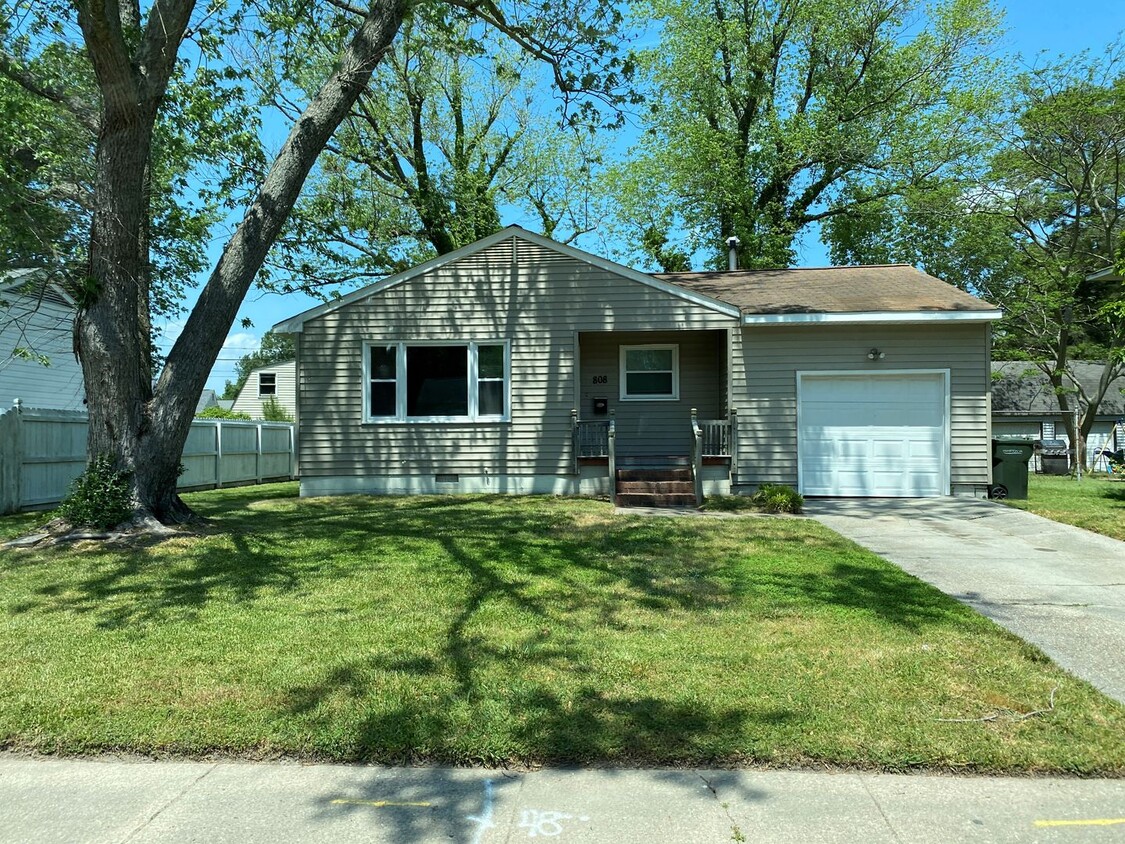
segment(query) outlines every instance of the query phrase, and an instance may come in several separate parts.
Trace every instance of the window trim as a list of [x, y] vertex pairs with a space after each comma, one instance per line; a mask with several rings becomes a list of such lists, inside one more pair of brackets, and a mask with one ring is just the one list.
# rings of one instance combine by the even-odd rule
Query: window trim
[[[467, 423], [476, 424], [505, 423], [511, 421], [511, 341], [499, 339], [459, 340], [365, 340], [362, 347], [363, 401], [361, 416], [363, 424], [414, 424]], [[407, 416], [407, 406], [407, 351], [408, 347], [435, 347], [440, 346], [468, 347], [468, 416]], [[504, 346], [504, 415], [482, 415], [478, 413], [479, 397], [479, 350], [480, 346]], [[396, 348], [396, 412], [394, 416], [371, 416], [371, 348], [391, 346]]]
[[[660, 344], [619, 345], [619, 401], [680, 401], [679, 354], [679, 344], [660, 343]], [[672, 354], [672, 394], [629, 394], [627, 384], [627, 353], [634, 350], [670, 350]]]
[[[258, 398], [277, 397], [277, 372], [257, 372], [258, 388]], [[262, 377], [267, 375], [273, 378], [272, 392], [264, 393], [262, 391]]]

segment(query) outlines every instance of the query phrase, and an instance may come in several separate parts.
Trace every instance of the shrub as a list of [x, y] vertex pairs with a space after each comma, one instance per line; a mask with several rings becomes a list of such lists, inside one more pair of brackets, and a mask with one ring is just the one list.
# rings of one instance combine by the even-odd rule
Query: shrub
[[128, 518], [133, 510], [129, 489], [130, 473], [118, 471], [109, 455], [97, 455], [92, 459], [83, 473], [73, 482], [58, 509], [58, 514], [74, 525], [88, 526], [100, 529], [107, 529], [116, 525]]
[[764, 484], [750, 497], [753, 502], [768, 512], [779, 513], [800, 513], [803, 507], [803, 497], [795, 490], [788, 486], [773, 484]]
[[217, 406], [212, 406], [197, 414], [196, 418], [219, 419], [228, 419], [245, 420], [249, 421], [251, 418], [249, 414], [242, 412], [236, 412]]
[[271, 397], [262, 402], [262, 416], [266, 421], [285, 422], [294, 422], [293, 416], [280, 404], [276, 397]]

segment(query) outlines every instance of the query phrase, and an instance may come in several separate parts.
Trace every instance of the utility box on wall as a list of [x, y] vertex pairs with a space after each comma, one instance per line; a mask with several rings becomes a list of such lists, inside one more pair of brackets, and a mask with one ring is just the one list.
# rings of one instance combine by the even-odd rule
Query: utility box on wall
[[604, 397], [594, 397], [592, 400], [592, 414], [595, 416], [604, 416], [608, 414], [608, 398]]

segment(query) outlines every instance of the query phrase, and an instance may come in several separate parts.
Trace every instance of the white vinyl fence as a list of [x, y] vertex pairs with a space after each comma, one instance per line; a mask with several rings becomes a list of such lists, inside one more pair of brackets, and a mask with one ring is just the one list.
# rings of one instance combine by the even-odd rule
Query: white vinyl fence
[[[18, 405], [0, 415], [0, 514], [48, 506], [61, 501], [71, 483], [84, 469], [86, 462], [87, 416], [84, 412], [25, 408]], [[185, 469], [178, 482], [179, 490], [196, 489], [293, 478], [295, 474], [294, 424], [290, 423], [208, 419], [195, 419], [192, 424], [181, 459]]]

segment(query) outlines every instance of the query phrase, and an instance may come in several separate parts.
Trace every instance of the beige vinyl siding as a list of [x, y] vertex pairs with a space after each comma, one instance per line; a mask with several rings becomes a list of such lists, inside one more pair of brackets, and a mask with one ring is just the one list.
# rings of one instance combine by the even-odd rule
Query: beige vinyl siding
[[[759, 326], [744, 328], [735, 343], [733, 404], [738, 410], [737, 485], [781, 484], [797, 485], [797, 424], [796, 372], [845, 370], [874, 372], [916, 369], [949, 369], [951, 400], [951, 484], [955, 493], [958, 487], [987, 485], [990, 479], [991, 449], [989, 434], [989, 358], [987, 327], [981, 324], [832, 326], [815, 324], [802, 326]], [[865, 353], [874, 346], [886, 353], [883, 361], [869, 361]]]
[[[615, 413], [617, 454], [624, 456], [688, 456], [690, 452], [690, 408], [697, 407], [701, 419], [719, 418], [725, 410], [726, 331], [694, 332], [622, 333], [584, 333], [580, 335], [581, 385], [580, 418], [591, 419], [592, 402], [595, 397], [606, 397]], [[620, 401], [620, 346], [651, 345], [677, 345], [679, 349], [679, 399], [675, 401]], [[593, 385], [593, 377], [607, 376], [607, 384]]]
[[263, 419], [262, 403], [269, 397], [259, 397], [259, 373], [275, 373], [276, 397], [278, 404], [289, 413], [291, 417], [296, 418], [297, 395], [296, 382], [296, 361], [289, 361], [261, 367], [252, 371], [232, 407], [232, 411], [249, 414], [252, 419]]
[[[305, 322], [301, 339], [299, 411], [301, 475], [305, 478], [461, 474], [553, 475], [571, 472], [570, 410], [580, 396], [576, 381], [576, 341], [580, 332], [705, 330], [731, 327], [735, 318], [521, 240], [508, 240]], [[511, 342], [511, 422], [363, 423], [363, 345], [364, 341], [507, 340]]]

